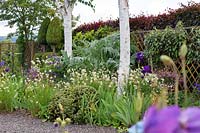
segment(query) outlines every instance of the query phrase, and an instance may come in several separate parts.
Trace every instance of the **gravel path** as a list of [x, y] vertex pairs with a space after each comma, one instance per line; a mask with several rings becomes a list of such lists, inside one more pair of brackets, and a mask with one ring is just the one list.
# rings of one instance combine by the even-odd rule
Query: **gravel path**
[[[48, 122], [43, 122], [39, 119], [34, 118], [29, 115], [23, 111], [15, 111], [17, 112], [9, 113], [1, 113], [0, 116], [0, 133], [58, 133], [58, 129], [55, 129], [52, 123]], [[66, 127], [66, 130], [70, 133], [116, 133], [116, 130], [112, 128], [92, 126], [86, 125], [70, 125]]]

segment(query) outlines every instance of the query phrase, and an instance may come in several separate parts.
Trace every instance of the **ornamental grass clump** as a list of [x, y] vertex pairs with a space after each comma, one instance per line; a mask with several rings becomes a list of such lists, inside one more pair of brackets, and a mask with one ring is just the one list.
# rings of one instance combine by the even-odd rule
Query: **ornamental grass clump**
[[23, 80], [19, 79], [14, 75], [11, 76], [11, 75], [5, 73], [1, 73], [0, 80], [0, 112], [3, 111], [14, 111], [16, 109], [21, 107], [20, 104], [19, 98], [20, 100], [21, 98], [21, 91], [23, 87]]

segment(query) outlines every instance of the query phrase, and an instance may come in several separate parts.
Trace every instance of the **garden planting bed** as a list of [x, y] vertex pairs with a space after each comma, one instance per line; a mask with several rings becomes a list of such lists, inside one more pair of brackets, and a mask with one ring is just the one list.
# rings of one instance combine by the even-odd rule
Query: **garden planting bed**
[[[0, 113], [0, 133], [56, 133], [60, 130], [59, 129], [54, 127], [53, 123], [49, 122], [42, 122], [42, 120], [32, 117], [30, 114], [25, 111], [21, 110], [23, 111], [16, 111], [12, 113]], [[100, 127], [88, 125], [67, 125], [65, 131], [67, 131], [70, 133], [113, 133], [117, 132], [114, 128], [106, 127]]]

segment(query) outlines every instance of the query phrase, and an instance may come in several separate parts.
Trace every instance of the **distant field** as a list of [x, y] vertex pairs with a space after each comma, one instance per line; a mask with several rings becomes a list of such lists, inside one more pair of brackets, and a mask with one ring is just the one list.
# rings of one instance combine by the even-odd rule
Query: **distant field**
[[[0, 36], [0, 42], [6, 40], [7, 37], [5, 36]], [[15, 43], [17, 39], [17, 37], [12, 37], [11, 40], [14, 44]]]

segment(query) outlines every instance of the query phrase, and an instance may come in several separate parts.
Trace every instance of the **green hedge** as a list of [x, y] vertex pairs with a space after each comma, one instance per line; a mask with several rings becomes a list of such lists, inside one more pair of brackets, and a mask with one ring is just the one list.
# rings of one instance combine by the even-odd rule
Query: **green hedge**
[[177, 28], [173, 29], [170, 27], [168, 27], [163, 30], [154, 30], [145, 36], [145, 41], [144, 41], [146, 48], [145, 52], [147, 57], [152, 59], [155, 64], [160, 62], [160, 56], [164, 54], [169, 56], [173, 59], [177, 61], [179, 57], [178, 52], [180, 47], [183, 43], [185, 40], [187, 43], [188, 48], [187, 61], [190, 62], [200, 62], [200, 29], [192, 29], [189, 31], [187, 31], [183, 28], [182, 23], [179, 22], [176, 27]]

